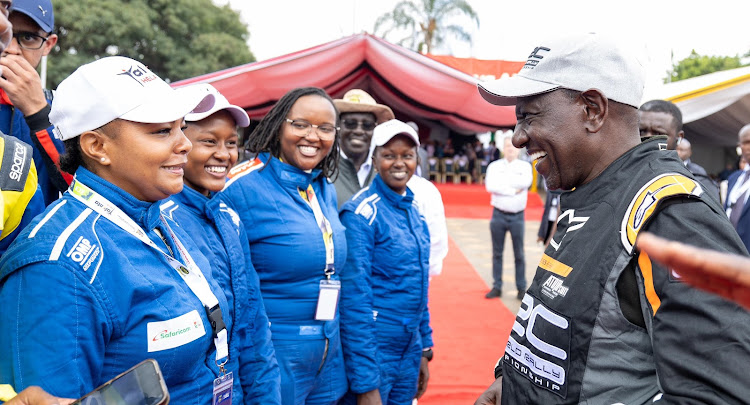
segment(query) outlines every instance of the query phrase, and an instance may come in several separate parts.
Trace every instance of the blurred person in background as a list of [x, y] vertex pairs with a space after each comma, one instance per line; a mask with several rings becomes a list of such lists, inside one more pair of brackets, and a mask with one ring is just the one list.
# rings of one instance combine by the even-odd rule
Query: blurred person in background
[[44, 88], [37, 70], [43, 58], [50, 53], [57, 43], [58, 37], [54, 32], [54, 10], [50, 0], [14, 0], [9, 19], [13, 26], [13, 39], [0, 55], [0, 65], [2, 72], [0, 79], [0, 131], [19, 139], [33, 147], [33, 156], [39, 183], [46, 206], [59, 198], [60, 193], [65, 191], [72, 180], [72, 176], [60, 170], [59, 157], [64, 151], [63, 142], [53, 136], [53, 127], [49, 120], [50, 106], [53, 96], [53, 92]]
[[333, 181], [336, 189], [338, 207], [342, 207], [352, 196], [371, 183], [374, 173], [372, 166], [371, 156], [369, 156], [370, 144], [374, 128], [378, 124], [394, 118], [392, 110], [387, 106], [378, 103], [366, 92], [360, 89], [351, 89], [340, 99], [335, 99], [334, 102], [339, 112], [340, 132], [340, 159], [337, 173]]

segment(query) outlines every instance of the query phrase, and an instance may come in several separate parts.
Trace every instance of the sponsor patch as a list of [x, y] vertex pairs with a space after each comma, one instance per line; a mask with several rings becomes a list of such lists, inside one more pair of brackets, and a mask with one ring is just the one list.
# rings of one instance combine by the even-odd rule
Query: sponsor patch
[[676, 196], [700, 196], [703, 192], [702, 188], [696, 181], [678, 173], [667, 173], [653, 179], [641, 188], [631, 202], [622, 221], [621, 230], [621, 240], [628, 253], [632, 252], [638, 233], [642, 227], [654, 213], [659, 203], [665, 199]]
[[83, 270], [87, 271], [91, 265], [97, 258], [101, 252], [100, 247], [94, 243], [92, 243], [87, 239], [81, 236], [78, 239], [73, 246], [68, 252], [66, 256], [70, 258], [75, 262], [82, 266]]
[[503, 357], [503, 361], [513, 370], [521, 374], [533, 384], [552, 392], [563, 398], [567, 397], [567, 376], [571, 361], [569, 356], [571, 336], [570, 319], [551, 310], [528, 293], [524, 297], [509, 337]]
[[569, 266], [551, 257], [546, 254], [543, 254], [538, 266], [543, 269], [563, 277], [567, 277], [573, 269]]
[[2, 163], [0, 167], [0, 188], [4, 191], [14, 191], [18, 192], [23, 191], [30, 168], [32, 153], [31, 147], [11, 137], [4, 137], [4, 147], [2, 155]]
[[570, 288], [564, 285], [564, 280], [555, 276], [556, 275], [551, 275], [547, 279], [542, 286], [541, 292], [549, 298], [553, 299], [559, 296], [565, 296]]
[[147, 325], [147, 334], [148, 352], [152, 352], [166, 350], [184, 345], [204, 336], [206, 334], [203, 322], [197, 310], [193, 310], [179, 317], [164, 321], [156, 322], [149, 322]]

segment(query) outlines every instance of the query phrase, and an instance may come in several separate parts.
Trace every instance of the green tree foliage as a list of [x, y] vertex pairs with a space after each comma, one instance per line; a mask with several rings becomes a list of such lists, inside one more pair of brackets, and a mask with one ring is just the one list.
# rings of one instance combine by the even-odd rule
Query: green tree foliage
[[374, 31], [377, 35], [383, 29], [381, 36], [384, 38], [395, 31], [407, 31], [409, 35], [395, 42], [401, 45], [420, 52], [432, 53], [434, 47], [442, 45], [449, 35], [467, 43], [471, 40], [471, 36], [462, 25], [456, 23], [461, 18], [468, 18], [479, 27], [479, 19], [477, 14], [466, 0], [405, 0], [398, 3], [391, 12], [382, 15], [376, 20]]
[[668, 77], [664, 79], [665, 83], [672, 81], [672, 82], [715, 72], [737, 68], [743, 66], [739, 56], [710, 56], [700, 55], [693, 50], [691, 54], [686, 58], [673, 65], [673, 69], [668, 72]]
[[249, 34], [246, 26], [240, 21], [239, 14], [226, 5], [222, 7], [216, 6], [209, 0], [55, 0], [54, 4], [57, 30], [60, 40], [48, 59], [48, 87], [53, 88], [79, 66], [99, 58], [115, 54], [138, 59], [165, 80], [175, 81], [254, 61], [254, 57], [247, 46]]

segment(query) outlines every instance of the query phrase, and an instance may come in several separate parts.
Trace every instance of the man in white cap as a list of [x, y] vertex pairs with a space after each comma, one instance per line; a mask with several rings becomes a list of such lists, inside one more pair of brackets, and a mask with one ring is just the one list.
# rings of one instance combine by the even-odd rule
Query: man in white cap
[[360, 89], [353, 89], [346, 92], [342, 99], [334, 99], [334, 103], [339, 113], [341, 159], [339, 165], [338, 173], [334, 180], [337, 196], [338, 208], [342, 207], [344, 203], [360, 190], [371, 183], [374, 176], [370, 153], [370, 144], [375, 126], [394, 118], [393, 112], [388, 106], [379, 104], [366, 92]]
[[515, 147], [525, 147], [550, 189], [563, 189], [557, 228], [539, 264], [497, 366], [493, 385], [477, 400], [477, 404], [628, 403], [744, 403], [750, 396], [745, 370], [750, 361], [750, 314], [734, 304], [689, 286], [634, 246], [640, 230], [701, 247], [747, 254], [715, 198], [706, 197], [702, 187], [674, 154], [665, 154], [651, 141], [640, 142], [637, 110], [642, 97], [644, 74], [641, 64], [616, 43], [594, 33], [546, 40], [533, 50], [518, 76], [478, 85], [483, 98], [496, 105], [516, 105], [517, 123], [513, 137]]

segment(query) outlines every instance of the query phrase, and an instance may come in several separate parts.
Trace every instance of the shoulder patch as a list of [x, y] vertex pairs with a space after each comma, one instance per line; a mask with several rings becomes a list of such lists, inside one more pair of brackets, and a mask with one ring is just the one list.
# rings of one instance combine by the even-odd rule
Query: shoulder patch
[[354, 212], [355, 214], [360, 215], [366, 219], [370, 225], [372, 224], [375, 219], [377, 215], [377, 204], [380, 200], [380, 196], [376, 194], [373, 194], [362, 201], [357, 207]]
[[703, 190], [697, 181], [677, 173], [667, 173], [654, 178], [641, 188], [631, 202], [622, 221], [621, 230], [621, 240], [628, 253], [632, 253], [637, 236], [642, 227], [653, 214], [661, 201], [676, 196], [699, 196], [703, 194]]
[[237, 177], [241, 177], [246, 174], [250, 172], [254, 171], [264, 166], [264, 163], [260, 159], [256, 157], [255, 159], [249, 160], [242, 163], [233, 167], [229, 172], [227, 176], [228, 179], [233, 179]]
[[27, 177], [31, 169], [32, 157], [32, 151], [31, 146], [20, 141], [12, 137], [4, 136], [2, 138], [4, 142], [4, 147], [2, 153], [2, 162], [0, 165], [0, 190], [5, 191], [23, 191], [26, 184]]

